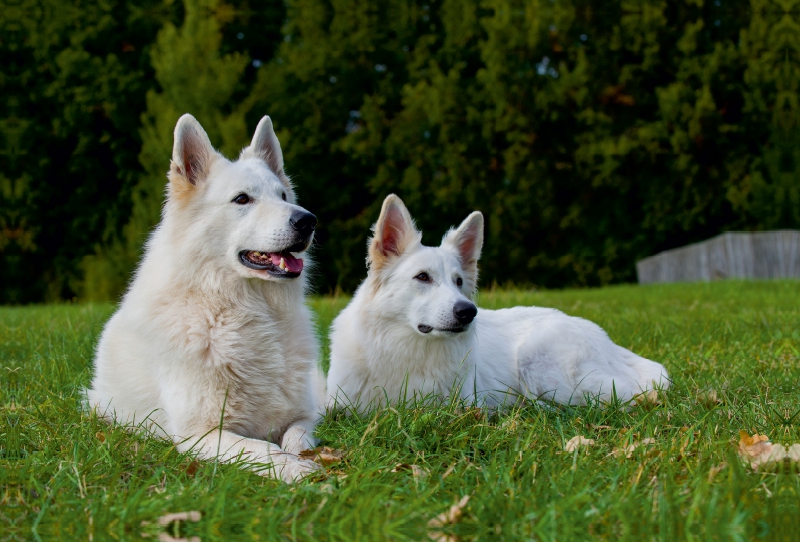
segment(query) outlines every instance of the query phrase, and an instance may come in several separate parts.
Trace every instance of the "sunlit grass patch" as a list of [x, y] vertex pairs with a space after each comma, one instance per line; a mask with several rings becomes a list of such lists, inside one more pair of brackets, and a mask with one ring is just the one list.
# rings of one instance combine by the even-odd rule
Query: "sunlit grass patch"
[[[550, 306], [600, 323], [615, 342], [665, 364], [675, 383], [659, 402], [626, 409], [521, 404], [501, 412], [488, 412], [454, 400], [437, 406], [421, 400], [360, 414], [329, 414], [318, 427], [322, 445], [343, 452], [322, 474], [292, 487], [227, 466], [195, 461], [166, 442], [143, 438], [104, 424], [79, 410], [80, 391], [89, 381], [93, 348], [112, 307], [104, 305], [67, 305], [0, 309], [3, 379], [2, 471], [4, 528], [26, 540], [32, 527], [42, 538], [133, 537], [163, 533], [206, 540], [277, 537], [416, 540], [457, 536], [464, 540], [502, 535], [507, 538], [676, 538], [685, 536], [781, 540], [781, 531], [800, 528], [800, 479], [797, 462], [787, 459], [754, 467], [740, 457], [740, 433], [767, 435], [771, 442], [787, 447], [800, 441], [800, 389], [800, 283], [786, 282], [607, 287], [599, 290], [543, 291], [485, 290], [478, 302], [487, 309], [523, 303]], [[312, 299], [322, 337], [347, 297]], [[175, 520], [159, 525], [166, 513], [199, 511], [199, 521]], [[578, 437], [583, 446], [567, 446]]]

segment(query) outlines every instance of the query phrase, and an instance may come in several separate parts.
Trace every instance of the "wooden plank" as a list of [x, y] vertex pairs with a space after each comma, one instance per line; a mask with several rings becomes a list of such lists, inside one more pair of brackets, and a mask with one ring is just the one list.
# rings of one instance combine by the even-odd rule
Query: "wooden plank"
[[800, 230], [777, 230], [762, 232], [727, 232], [705, 241], [666, 251], [644, 259], [636, 263], [638, 281], [642, 284], [665, 282], [706, 281], [730, 278], [754, 279], [789, 278], [800, 278]]

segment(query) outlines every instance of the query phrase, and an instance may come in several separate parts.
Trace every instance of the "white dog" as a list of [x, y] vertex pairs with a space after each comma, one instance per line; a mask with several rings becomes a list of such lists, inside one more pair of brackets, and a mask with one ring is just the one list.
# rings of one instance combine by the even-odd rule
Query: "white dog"
[[296, 204], [294, 191], [283, 170], [282, 152], [268, 116], [261, 120], [250, 145], [234, 163], [215, 151], [201, 125], [190, 115], [184, 115], [176, 124], [167, 195], [161, 222], [149, 239], [143, 259], [117, 313], [107, 322], [96, 352], [93, 386], [87, 393], [89, 405], [105, 418], [173, 440], [180, 451], [190, 451], [205, 459], [240, 460], [255, 470], [290, 481], [316, 469], [315, 463], [298, 458], [298, 452], [312, 447], [320, 391], [316, 383], [318, 347], [309, 310], [305, 305], [304, 254], [312, 240], [317, 218]]
[[520, 307], [495, 311], [478, 309], [472, 301], [477, 281], [477, 265], [483, 241], [483, 216], [474, 211], [458, 228], [447, 233], [439, 247], [424, 247], [408, 211], [399, 198], [392, 194], [386, 198], [369, 246], [369, 277], [359, 286], [351, 302], [334, 322], [331, 334], [331, 364], [328, 376], [329, 407], [353, 406], [362, 411], [383, 401], [431, 395], [449, 396], [456, 388], [462, 397], [493, 408], [521, 397], [551, 400], [565, 404], [582, 404], [591, 396], [608, 402], [614, 395], [624, 402], [656, 386], [664, 389], [670, 384], [664, 367], [614, 344], [600, 327], [589, 321], [546, 308]]

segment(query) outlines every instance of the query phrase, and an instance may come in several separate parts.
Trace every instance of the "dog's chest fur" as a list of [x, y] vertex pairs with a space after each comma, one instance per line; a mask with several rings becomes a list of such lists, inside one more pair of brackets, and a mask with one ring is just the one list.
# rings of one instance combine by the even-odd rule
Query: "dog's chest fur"
[[[188, 291], [164, 303], [152, 324], [168, 331], [168, 348], [178, 350], [175, 363], [167, 371], [172, 379], [179, 380], [190, 389], [203, 390], [200, 423], [212, 426], [218, 425], [224, 408], [223, 427], [243, 436], [276, 441], [289, 425], [307, 414], [305, 408], [297, 408], [308, 404], [309, 377], [315, 355], [313, 334], [308, 313], [302, 305], [286, 306], [281, 301], [268, 303], [259, 288], [246, 288], [233, 293], [234, 304], [229, 298]], [[197, 417], [198, 412], [186, 413]]]

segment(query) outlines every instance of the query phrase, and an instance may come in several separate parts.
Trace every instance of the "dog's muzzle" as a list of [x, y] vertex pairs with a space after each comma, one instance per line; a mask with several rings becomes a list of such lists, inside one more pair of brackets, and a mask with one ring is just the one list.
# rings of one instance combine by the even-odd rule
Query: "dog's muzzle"
[[312, 214], [303, 210], [297, 210], [289, 218], [290, 225], [296, 233], [293, 244], [277, 252], [262, 252], [250, 250], [244, 250], [239, 253], [239, 261], [248, 268], [260, 271], [265, 271], [271, 276], [278, 278], [297, 278], [301, 273], [304, 266], [303, 259], [296, 257], [291, 253], [300, 253], [308, 249], [317, 224], [317, 218]]

